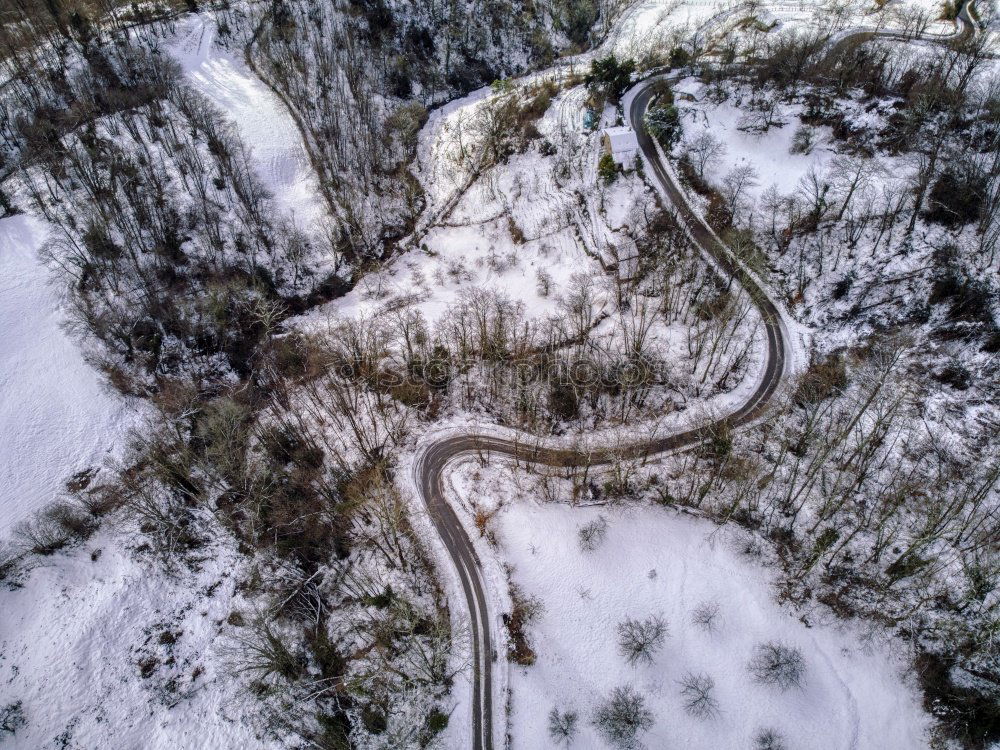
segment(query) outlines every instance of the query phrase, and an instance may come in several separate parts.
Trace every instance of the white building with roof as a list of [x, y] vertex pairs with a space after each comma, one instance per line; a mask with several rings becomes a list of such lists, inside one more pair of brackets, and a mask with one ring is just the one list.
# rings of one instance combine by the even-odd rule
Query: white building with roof
[[634, 167], [638, 151], [638, 144], [636, 135], [633, 129], [627, 126], [618, 126], [605, 129], [602, 135], [603, 152], [610, 154], [616, 163], [624, 169], [630, 169]]

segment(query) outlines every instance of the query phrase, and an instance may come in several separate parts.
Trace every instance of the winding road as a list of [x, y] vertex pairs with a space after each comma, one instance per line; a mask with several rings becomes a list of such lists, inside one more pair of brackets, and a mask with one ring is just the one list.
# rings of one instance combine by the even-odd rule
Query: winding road
[[[444, 474], [449, 464], [468, 455], [496, 454], [525, 462], [559, 467], [598, 466], [615, 460], [655, 456], [698, 444], [723, 428], [735, 428], [756, 420], [764, 411], [780, 385], [790, 362], [789, 338], [778, 308], [758, 280], [748, 272], [690, 205], [672, 170], [663, 162], [662, 153], [644, 126], [644, 115], [654, 95], [653, 83], [669, 76], [657, 76], [640, 83], [628, 96], [628, 118], [636, 134], [645, 165], [687, 228], [696, 245], [726, 275], [741, 285], [759, 311], [766, 333], [766, 363], [756, 389], [743, 403], [722, 418], [683, 432], [636, 441], [627, 445], [583, 451], [547, 445], [526, 433], [523, 442], [485, 433], [467, 433], [444, 437], [427, 445], [417, 456], [413, 468], [413, 478], [437, 532], [455, 567], [470, 615], [473, 677], [472, 706], [472, 750], [493, 750], [493, 720], [494, 716], [493, 667], [498, 658], [490, 625], [490, 609], [479, 558], [466, 529], [447, 499]], [[855, 43], [875, 36], [898, 38], [894, 32], [860, 30], [837, 41], [840, 47], [848, 38]], [[976, 31], [965, 7], [953, 38], [965, 38]]]
[[635, 128], [644, 160], [685, 224], [698, 247], [712, 259], [723, 272], [739, 283], [750, 296], [762, 317], [766, 334], [766, 365], [756, 389], [744, 403], [721, 419], [687, 431], [635, 442], [615, 449], [597, 449], [591, 452], [517, 442], [487, 434], [463, 434], [444, 438], [429, 445], [418, 456], [414, 466], [414, 478], [436, 529], [454, 564], [469, 609], [473, 652], [473, 750], [493, 750], [493, 725], [492, 667], [496, 658], [490, 626], [490, 614], [479, 560], [468, 534], [446, 497], [444, 474], [448, 464], [465, 455], [491, 453], [549, 466], [604, 465], [615, 459], [651, 456], [694, 445], [704, 440], [723, 426], [734, 427], [750, 422], [761, 414], [781, 382], [788, 359], [788, 337], [778, 309], [757, 280], [747, 272], [688, 203], [670, 171], [664, 167], [654, 142], [643, 126], [643, 116], [654, 94], [647, 80], [633, 98], [628, 116]]

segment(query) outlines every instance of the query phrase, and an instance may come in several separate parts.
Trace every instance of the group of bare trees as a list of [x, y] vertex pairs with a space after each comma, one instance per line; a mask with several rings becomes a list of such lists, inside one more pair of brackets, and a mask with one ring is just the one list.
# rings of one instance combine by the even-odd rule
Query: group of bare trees
[[[248, 608], [229, 620], [227, 662], [266, 703], [271, 728], [296, 734], [319, 747], [340, 748], [360, 736], [379, 736], [389, 748], [425, 744], [447, 724], [437, 707], [462, 663], [454, 658], [456, 633], [452, 631], [444, 599], [392, 476], [391, 446], [406, 435], [397, 404], [374, 389], [358, 397], [359, 384], [339, 374], [336, 355], [312, 342], [298, 341], [299, 351], [273, 350], [254, 364], [260, 371], [241, 388], [211, 394], [179, 379], [154, 397], [159, 414], [137, 437], [120, 475], [80, 494], [110, 497], [117, 515], [143, 530], [149, 551], [169, 567], [189, 560], [221, 524], [256, 561], [253, 576], [242, 584]], [[415, 721], [413, 711], [424, 712], [424, 719]]]
[[[424, 205], [422, 190], [407, 168], [415, 154], [415, 134], [426, 118], [427, 108], [496, 80], [524, 71], [523, 67], [552, 61], [556, 49], [545, 29], [561, 27], [576, 44], [587, 42], [590, 27], [600, 14], [608, 15], [616, 4], [592, 0], [562, 0], [550, 3], [503, 3], [492, 0], [463, 4], [451, 2], [417, 3], [400, 0], [343, 0], [317, 5], [288, 0], [267, 7], [247, 50], [251, 60], [296, 114], [336, 225], [340, 251], [357, 264], [385, 257], [409, 230]], [[501, 117], [483, 125], [505, 128], [497, 137], [505, 141], [518, 127], [508, 119], [509, 108], [488, 109]]]
[[196, 378], [217, 379], [233, 371], [246, 375], [256, 347], [286, 314], [344, 288], [335, 274], [339, 261], [322, 237], [309, 236], [282, 218], [255, 172], [247, 147], [214, 107], [180, 79], [176, 64], [159, 51], [154, 36], [142, 36], [58, 59], [39, 76], [19, 75], [8, 84], [6, 118], [0, 124], [0, 136], [16, 167], [23, 207], [37, 212], [57, 228], [44, 254], [68, 287], [76, 324], [106, 344], [105, 365], [127, 390], [130, 377], [192, 371]]
[[[502, 421], [545, 433], [562, 424], [596, 424], [608, 419], [625, 424], [661, 411], [665, 403], [712, 395], [735, 385], [748, 369], [759, 321], [744, 294], [708, 267], [669, 217], [663, 217], [659, 229], [653, 228], [638, 274], [619, 284], [610, 280], [611, 292], [619, 301], [617, 324], [609, 335], [597, 336], [598, 289], [591, 279], [579, 276], [561, 300], [562, 319], [530, 320], [521, 305], [494, 291], [478, 289], [465, 292], [432, 327], [417, 310], [403, 306], [382, 315], [336, 322], [327, 345], [342, 375], [353, 382], [349, 397], [363, 415], [371, 398], [380, 401], [380, 410], [390, 404], [437, 410], [448, 404], [468, 410], [483, 409]], [[350, 431], [365, 435], [372, 444], [365, 453], [385, 453], [380, 431], [352, 426]], [[669, 349], [663, 339], [671, 329], [676, 340]]]
[[[67, 288], [74, 324], [101, 342], [98, 356], [117, 387], [151, 397], [157, 416], [139, 432], [118, 476], [78, 490], [79, 499], [56, 506], [21, 530], [23, 552], [43, 554], [91, 533], [101, 516], [113, 512], [147, 536], [146, 549], [167, 568], [189, 561], [221, 523], [261, 565], [259, 578], [245, 583], [257, 614], [230, 617], [235, 669], [272, 700], [273, 720], [318, 747], [342, 747], [360, 733], [379, 734], [390, 747], [426, 744], [448, 721], [437, 708], [456, 669], [448, 612], [391, 478], [390, 446], [404, 434], [405, 409], [381, 391], [329, 375], [335, 346], [320, 357], [314, 343], [296, 335], [280, 336], [283, 319], [347, 288], [336, 274], [344, 259], [336, 232], [307, 234], [283, 219], [255, 172], [248, 148], [210, 103], [185, 84], [153, 33], [121, 34], [101, 26], [103, 44], [75, 38], [49, 54], [30, 47], [6, 63], [14, 75], [5, 88], [0, 128], [5, 166], [15, 170], [16, 203], [46, 218], [55, 229], [44, 255]], [[427, 714], [422, 722], [401, 711], [400, 695], [410, 696], [405, 707]], [[290, 396], [294, 386], [312, 380], [325, 384], [320, 404], [319, 384]]]

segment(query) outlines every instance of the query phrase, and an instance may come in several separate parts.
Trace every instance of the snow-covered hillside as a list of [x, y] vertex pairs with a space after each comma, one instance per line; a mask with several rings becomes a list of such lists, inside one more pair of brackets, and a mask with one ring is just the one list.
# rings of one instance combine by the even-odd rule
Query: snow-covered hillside
[[314, 229], [325, 213], [319, 188], [293, 119], [285, 106], [267, 87], [249, 71], [241, 55], [218, 46], [216, 21], [208, 13], [182, 18], [167, 42], [168, 51], [181, 65], [185, 76], [198, 90], [224, 112], [250, 146], [257, 172], [274, 196], [276, 204], [303, 229]]
[[[939, 42], [963, 29], [937, 1], [520, 0], [454, 4], [399, 0], [236, 3], [110, 31], [84, 13], [53, 20], [37, 57], [11, 55], [0, 127], [1, 209], [28, 210], [0, 219], [0, 748], [466, 750], [479, 719], [494, 718], [492, 750], [542, 747], [722, 750], [965, 750], [988, 732], [1000, 594], [996, 511], [998, 414], [995, 258], [1000, 251], [996, 63]], [[828, 54], [858, 25], [935, 33], [932, 43], [854, 38], [853, 67]], [[632, 124], [639, 160], [617, 166], [603, 131]], [[56, 514], [38, 515], [82, 471], [103, 466]], [[492, 681], [481, 681], [473, 645], [489, 632]], [[670, 154], [665, 178], [651, 161], [643, 128]], [[948, 77], [972, 58], [983, 66], [957, 86]], [[473, 684], [492, 697], [492, 716], [475, 703]], [[649, 94], [646, 115], [628, 106], [636, 91]], [[973, 212], [947, 199], [959, 191], [978, 201]], [[506, 441], [519, 464], [490, 454]], [[631, 726], [608, 714], [631, 704]], [[676, 188], [707, 218], [691, 218]], [[46, 523], [66, 535], [42, 544]], [[753, 419], [722, 419], [743, 406]], [[36, 517], [36, 538], [17, 525]]]
[[121, 453], [134, 406], [109, 389], [101, 374], [85, 361], [78, 342], [62, 326], [66, 318], [60, 308], [60, 293], [37, 253], [49, 232], [45, 223], [30, 216], [22, 215], [0, 219], [0, 380], [0, 536], [9, 538], [12, 527], [58, 497], [70, 475], [92, 468]]
[[142, 748], [150, 750], [199, 750], [203, 748], [276, 748], [282, 746], [261, 738], [253, 704], [229, 667], [220, 634], [234, 608], [234, 588], [242, 571], [231, 542], [224, 539], [204, 549], [200, 569], [167, 575], [155, 570], [155, 561], [136, 552], [134, 540], [108, 527], [80, 547], [36, 563], [18, 579], [19, 589], [0, 591], [0, 706], [19, 704], [25, 723], [13, 737], [2, 738], [4, 748]]

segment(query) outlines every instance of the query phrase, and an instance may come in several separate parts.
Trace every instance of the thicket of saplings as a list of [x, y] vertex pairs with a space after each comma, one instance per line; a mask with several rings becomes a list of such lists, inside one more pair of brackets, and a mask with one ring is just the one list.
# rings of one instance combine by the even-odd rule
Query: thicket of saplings
[[[644, 260], [640, 272], [624, 280], [616, 277], [608, 281], [618, 299], [613, 336], [595, 335], [594, 328], [605, 318], [595, 315], [597, 283], [579, 275], [559, 301], [559, 317], [540, 321], [527, 319], [522, 305], [490, 289], [465, 292], [431, 328], [419, 313], [405, 307], [370, 317], [343, 321], [333, 328], [329, 346], [342, 376], [388, 395], [429, 418], [450, 407], [483, 412], [494, 422], [518, 426], [540, 435], [609, 423], [626, 424], [684, 407], [695, 399], [730, 388], [746, 367], [758, 321], [744, 295], [708, 268], [674, 219], [667, 213], [657, 215], [640, 237]], [[656, 341], [657, 328], [680, 323], [684, 330], [683, 349], [665, 354]]]
[[[207, 391], [186, 380], [161, 378], [159, 390], [151, 398], [159, 414], [134, 440], [121, 472], [112, 480], [77, 477], [71, 497], [16, 530], [20, 545], [3, 560], [4, 577], [17, 585], [18, 561], [11, 553], [49, 554], [71, 542], [88, 537], [103, 516], [130, 523], [144, 535], [143, 550], [168, 569], [197, 560], [208, 540], [219, 535], [221, 524], [252, 562], [238, 587], [245, 609], [234, 609], [228, 619], [227, 664], [269, 708], [268, 729], [282, 735], [293, 734], [321, 748], [344, 748], [365, 737], [386, 747], [423, 746], [448, 723], [439, 706], [455, 677], [448, 609], [424, 550], [409, 524], [409, 513], [392, 479], [391, 455], [386, 449], [405, 432], [406, 414], [392, 399], [356, 389], [331, 373], [327, 348], [296, 340], [268, 347], [255, 358], [255, 373], [240, 386]], [[304, 382], [310, 384], [291, 404], [287, 399]]]
[[[819, 288], [823, 305], [843, 311], [828, 318], [834, 324], [866, 327], [872, 332], [861, 345], [816, 358], [789, 398], [758, 427], [734, 437], [724, 431], [705, 449], [687, 454], [652, 490], [666, 502], [691, 505], [759, 529], [780, 544], [791, 598], [817, 597], [845, 614], [862, 613], [911, 638], [922, 651], [917, 665], [926, 689], [928, 708], [941, 718], [946, 731], [974, 748], [1000, 738], [1000, 653], [996, 648], [1000, 522], [996, 493], [1000, 467], [993, 449], [998, 426], [991, 417], [974, 418], [964, 394], [976, 389], [977, 404], [996, 404], [998, 385], [992, 357], [1000, 345], [993, 309], [1000, 209], [1000, 83], [984, 72], [984, 41], [974, 40], [913, 57], [888, 44], [865, 45], [831, 57], [821, 38], [804, 35], [759, 36], [748, 52], [754, 64], [724, 63], [704, 67], [710, 97], [740, 96], [751, 111], [740, 126], [761, 132], [776, 124], [778, 105], [793, 102], [805, 105], [796, 145], [806, 151], [812, 126], [830, 125], [841, 154], [827, 173], [812, 172], [793, 196], [768, 190], [755, 208], [745, 198], [754, 173], [737, 169], [718, 187], [704, 180], [705, 166], [720, 149], [710, 136], [684, 143], [681, 165], [688, 183], [709, 200], [708, 216], [717, 231], [763, 270], [773, 267], [772, 284], [784, 284], [792, 306], [823, 274], [840, 276], [834, 285]], [[865, 104], [889, 98], [897, 103], [886, 128], [876, 131], [858, 124], [843, 103], [849, 94]], [[914, 169], [906, 185], [879, 183], [878, 157], [909, 155]], [[921, 251], [928, 261], [915, 273], [899, 279], [884, 270], [889, 258]], [[943, 399], [952, 414], [935, 417], [923, 408], [929, 398]]]
[[140, 4], [124, 0], [8, 0], [0, 16], [0, 55], [6, 63], [11, 56], [18, 56], [25, 60], [37, 59], [44, 43], [57, 47], [61, 43], [90, 37], [97, 31], [96, 26], [105, 26], [113, 30], [119, 30], [171, 17], [180, 13], [197, 9], [198, 0], [161, 0]]
[[595, 0], [558, 0], [551, 2], [418, 3], [401, 0], [337, 0], [319, 5], [287, 0], [268, 6], [248, 47], [248, 58], [296, 114], [331, 213], [336, 219], [342, 253], [360, 263], [386, 257], [400, 238], [407, 236], [424, 204], [422, 190], [407, 167], [415, 155], [416, 133], [427, 117], [427, 108], [530, 68], [550, 63], [560, 43], [577, 50], [586, 45], [598, 16], [610, 17], [618, 3]]

